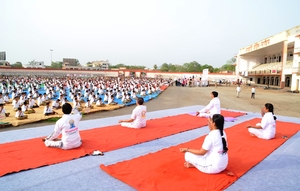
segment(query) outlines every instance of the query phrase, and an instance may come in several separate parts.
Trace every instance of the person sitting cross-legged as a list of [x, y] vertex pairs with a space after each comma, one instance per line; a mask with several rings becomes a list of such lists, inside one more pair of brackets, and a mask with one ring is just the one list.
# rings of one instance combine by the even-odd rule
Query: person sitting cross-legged
[[210, 132], [205, 138], [203, 143], [201, 149], [180, 148], [179, 151], [185, 153], [185, 160], [184, 167], [189, 168], [196, 167], [199, 171], [210, 174], [214, 174], [219, 173], [226, 169], [228, 162], [228, 156], [227, 151], [228, 151], [226, 134], [224, 130], [224, 118], [221, 114], [216, 114], [212, 116], [212, 118], [208, 117], [208, 124]]
[[137, 105], [133, 111], [130, 119], [126, 120], [121, 120], [118, 122], [122, 125], [121, 126], [132, 128], [141, 128], [146, 127], [146, 110], [147, 110], [146, 106], [143, 105], [144, 101], [144, 99], [142, 98], [138, 98], [136, 101], [136, 105]]
[[201, 110], [196, 112], [196, 116], [205, 117], [211, 117], [215, 114], [220, 114], [221, 111], [220, 106], [220, 101], [218, 97], [218, 92], [214, 91], [212, 92], [211, 93], [211, 98], [212, 98], [208, 105]]
[[59, 114], [57, 112], [53, 111], [51, 107], [50, 108], [50, 103], [48, 102], [46, 102], [46, 105], [44, 109], [44, 114], [45, 116]]
[[[72, 110], [72, 106], [68, 103], [65, 103], [62, 107], [62, 112], [65, 114], [56, 122], [53, 133], [45, 138], [41, 139], [43, 140], [46, 147], [51, 147], [64, 149], [64, 150], [76, 148], [80, 147], [82, 143], [81, 138], [79, 131], [79, 122], [82, 117], [81, 113], [73, 114], [71, 114]], [[62, 136], [61, 140], [57, 138], [61, 135], [63, 135]]]

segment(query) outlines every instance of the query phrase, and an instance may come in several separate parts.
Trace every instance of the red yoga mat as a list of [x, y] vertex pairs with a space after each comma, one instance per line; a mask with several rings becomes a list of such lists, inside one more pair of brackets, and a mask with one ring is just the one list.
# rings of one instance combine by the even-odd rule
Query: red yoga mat
[[0, 144], [0, 177], [6, 174], [53, 164], [67, 161], [88, 155], [95, 150], [99, 150], [103, 152], [109, 151], [133, 145], [178, 133], [207, 125], [207, 119], [195, 117], [187, 114], [167, 117], [157, 119], [147, 120], [147, 128], [138, 129], [134, 129], [122, 127], [119, 125], [110, 126], [88, 130], [85, 130], [80, 132], [83, 144], [80, 148], [69, 150], [65, 150], [50, 148], [46, 148], [40, 138], [25, 140], [2, 144]]
[[[264, 140], [250, 136], [246, 128], [246, 124], [249, 123], [254, 124], [260, 121], [260, 119], [252, 119], [252, 120], [236, 125], [226, 130], [228, 141], [229, 149], [228, 153], [229, 157], [229, 164], [226, 170], [221, 173], [213, 175], [205, 174], [194, 168], [187, 168], [183, 167], [184, 159], [184, 154], [179, 152], [179, 148], [183, 147], [192, 148], [201, 148], [205, 135], [192, 141], [175, 146], [153, 153], [126, 161], [120, 162], [109, 166], [100, 165], [100, 168], [112, 176], [140, 191], [165, 190], [205, 190], [209, 191], [214, 190], [223, 190], [234, 182], [254, 166], [256, 165], [287, 140], [282, 137], [285, 136], [290, 137], [300, 130], [300, 125], [298, 124], [277, 121], [277, 133], [275, 139], [269, 140]], [[233, 175], [229, 177], [228, 172], [231, 172]]]

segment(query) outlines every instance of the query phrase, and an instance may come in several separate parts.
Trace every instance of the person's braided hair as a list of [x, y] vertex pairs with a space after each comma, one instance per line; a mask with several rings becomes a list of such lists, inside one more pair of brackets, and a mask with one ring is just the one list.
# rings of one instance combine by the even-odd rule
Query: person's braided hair
[[214, 114], [212, 118], [212, 120], [215, 124], [217, 128], [218, 129], [219, 129], [221, 137], [222, 137], [223, 149], [223, 154], [227, 153], [228, 149], [226, 139], [225, 139], [223, 130], [224, 128], [224, 117], [220, 114]]

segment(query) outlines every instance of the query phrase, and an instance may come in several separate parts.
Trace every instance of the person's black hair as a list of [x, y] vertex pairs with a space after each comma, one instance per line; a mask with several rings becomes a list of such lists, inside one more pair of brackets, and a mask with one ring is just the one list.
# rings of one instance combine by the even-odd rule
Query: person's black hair
[[65, 114], [70, 114], [72, 111], [72, 106], [68, 103], [64, 103], [66, 104], [63, 104], [62, 108], [62, 112]]
[[141, 97], [140, 96], [137, 100], [137, 101], [139, 105], [143, 105], [144, 101], [145, 100]]
[[226, 139], [225, 140], [223, 129], [224, 131], [224, 117], [220, 114], [214, 114], [212, 118], [212, 120], [215, 124], [217, 128], [218, 129], [219, 129], [221, 137], [222, 137], [223, 150], [223, 154], [227, 153], [228, 149]]
[[[270, 103], [266, 103], [265, 106], [266, 110], [267, 108], [270, 113], [271, 111], [273, 115], [274, 115], [274, 106]], [[274, 117], [274, 121], [275, 120], [278, 118], [275, 116], [272, 117]]]
[[212, 93], [214, 97], [218, 97], [218, 92], [214, 91], [210, 92]]

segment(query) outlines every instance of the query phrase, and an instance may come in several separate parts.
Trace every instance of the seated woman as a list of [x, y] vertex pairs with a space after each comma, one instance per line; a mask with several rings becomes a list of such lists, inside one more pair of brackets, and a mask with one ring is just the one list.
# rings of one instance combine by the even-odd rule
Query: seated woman
[[19, 107], [16, 112], [15, 117], [16, 119], [21, 120], [29, 118], [28, 117], [28, 116], [24, 114], [24, 111], [23, 113], [21, 107]]
[[226, 169], [228, 163], [228, 159], [227, 150], [228, 152], [227, 144], [227, 140], [226, 133], [223, 131], [224, 127], [224, 117], [219, 114], [213, 114], [212, 118], [208, 118], [208, 124], [210, 131], [208, 135], [206, 136], [201, 149], [180, 148], [180, 152], [185, 152], [185, 161], [184, 165], [186, 168], [195, 167], [202, 172], [210, 174], [214, 174], [219, 173]]
[[276, 133], [276, 124], [275, 119], [276, 121], [276, 116], [274, 116], [274, 108], [272, 104], [270, 103], [266, 103], [264, 107], [262, 109], [262, 118], [261, 123], [256, 124], [255, 126], [253, 125], [247, 125], [248, 130], [252, 136], [256, 136], [259, 138], [268, 140], [274, 138]]

